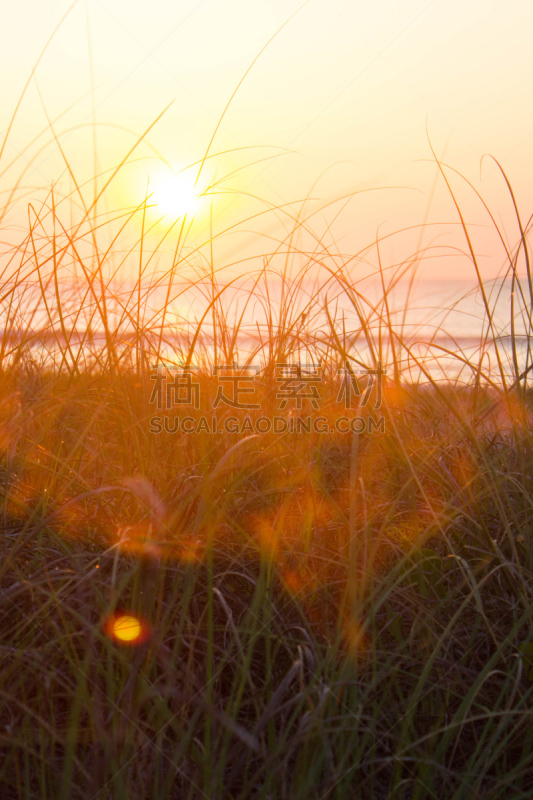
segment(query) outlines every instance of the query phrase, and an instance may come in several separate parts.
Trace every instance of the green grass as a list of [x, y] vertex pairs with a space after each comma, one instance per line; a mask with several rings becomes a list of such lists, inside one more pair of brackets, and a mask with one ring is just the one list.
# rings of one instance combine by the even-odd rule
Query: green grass
[[[451, 355], [464, 367], [459, 380], [438, 380], [389, 309], [397, 281], [412, 281], [426, 250], [375, 270], [383, 295], [371, 304], [354, 269], [372, 248], [344, 257], [319, 234], [305, 202], [278, 209], [265, 204], [261, 213], [283, 219], [286, 234], [248, 265], [239, 300], [212, 252], [224, 229], [191, 243], [186, 218], [156, 236], [146, 228], [146, 205], [111, 215], [100, 212], [113, 176], [134, 156], [131, 150], [115, 172], [98, 177], [99, 193], [78, 184], [65, 155], [74, 193], [64, 198], [55, 188], [29, 206], [27, 227], [3, 250], [0, 283], [3, 334], [0, 346], [0, 466], [2, 527], [0, 577], [0, 783], [3, 798], [107, 800], [210, 798], [281, 800], [529, 798], [533, 792], [533, 492], [533, 445], [528, 381], [533, 351], [518, 356], [519, 333], [531, 337], [532, 288], [528, 234], [516, 209], [518, 245], [513, 251], [491, 215], [507, 261], [501, 278], [513, 281], [514, 294], [505, 324], [498, 322], [466, 221], [456, 203], [467, 253], [483, 302], [486, 336], [475, 356]], [[384, 420], [383, 433], [237, 434], [222, 428], [229, 412], [242, 420], [277, 413], [276, 364], [304, 359], [323, 368], [321, 408], [309, 411], [335, 425], [340, 368], [347, 359], [356, 367], [387, 366], [381, 409], [374, 409], [375, 388], [368, 404], [346, 413]], [[202, 402], [190, 417], [217, 416], [222, 433], [150, 433], [154, 376], [149, 365], [170, 357], [177, 363], [194, 365]], [[261, 409], [248, 412], [210, 406], [218, 384], [210, 366], [242, 359], [243, 291], [262, 324], [247, 362], [262, 367], [256, 381]], [[121, 646], [108, 635], [106, 621], [118, 610], [139, 614], [152, 634], [136, 647]], [[168, 317], [174, 302], [190, 302], [202, 296], [204, 312], [187, 315], [179, 342], [172, 338]], [[4, 219], [22, 206], [16, 188], [1, 211]], [[340, 311], [335, 296], [351, 307], [350, 318]], [[430, 357], [438, 363], [446, 355], [434, 345]], [[435, 159], [447, 183], [453, 171]], [[506, 350], [498, 337], [511, 336]]]
[[[476, 437], [468, 411], [475, 399], [463, 391], [461, 421], [456, 418], [455, 394], [408, 388], [401, 404], [385, 398], [386, 434], [362, 435], [356, 452], [349, 436], [246, 438], [227, 459], [232, 437], [147, 435], [143, 405], [129, 375], [67, 378], [60, 374], [43, 377], [42, 389], [22, 404], [20, 436], [3, 459], [4, 531], [2, 549], [1, 783], [6, 797], [391, 797], [527, 797], [531, 790], [531, 650], [532, 644], [531, 449], [528, 429], [516, 423]], [[103, 622], [114, 609], [131, 610], [149, 619], [154, 636], [136, 649], [119, 645], [106, 636]], [[477, 389], [478, 416], [494, 401]], [[18, 374], [22, 394], [28, 376]]]

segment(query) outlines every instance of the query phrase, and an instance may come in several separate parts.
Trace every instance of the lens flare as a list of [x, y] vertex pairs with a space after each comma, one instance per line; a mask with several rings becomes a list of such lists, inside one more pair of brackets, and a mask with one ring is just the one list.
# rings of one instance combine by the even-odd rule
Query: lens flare
[[119, 643], [132, 646], [141, 644], [149, 638], [151, 632], [148, 623], [135, 614], [124, 612], [120, 613], [116, 613], [108, 618], [105, 622], [104, 627], [106, 633], [110, 638]]
[[135, 617], [128, 615], [122, 615], [116, 619], [113, 625], [113, 634], [118, 640], [131, 642], [139, 638], [142, 629], [140, 621]]

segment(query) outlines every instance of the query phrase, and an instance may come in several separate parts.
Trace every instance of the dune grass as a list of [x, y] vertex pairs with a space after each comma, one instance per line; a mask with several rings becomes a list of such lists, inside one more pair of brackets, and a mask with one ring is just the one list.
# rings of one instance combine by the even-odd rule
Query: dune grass
[[[26, 203], [27, 227], [4, 245], [0, 283], [2, 317], [0, 411], [1, 546], [0, 783], [3, 798], [114, 799], [251, 798], [299, 800], [346, 798], [528, 798], [533, 793], [533, 661], [532, 446], [529, 390], [532, 289], [528, 233], [516, 209], [518, 246], [512, 250], [491, 214], [507, 263], [501, 280], [513, 283], [509, 316], [502, 328], [451, 183], [451, 170], [434, 157], [451, 193], [485, 314], [484, 333], [474, 356], [426, 336], [426, 356], [391, 308], [394, 285], [413, 278], [424, 249], [393, 265], [376, 264], [382, 295], [371, 302], [353, 267], [367, 259], [369, 250], [344, 256], [317, 233], [307, 202], [263, 209], [241, 222], [248, 229], [260, 213], [282, 219], [287, 233], [229, 280], [213, 255], [213, 229], [191, 245], [188, 219], [148, 230], [149, 194], [139, 207], [111, 214], [102, 206], [113, 179], [135, 153], [132, 148], [118, 167], [87, 186], [80, 186], [65, 154], [73, 194], [64, 197], [55, 186], [41, 200], [20, 200], [17, 185], [4, 202], [2, 220]], [[189, 371], [200, 390], [198, 408], [186, 407], [192, 423], [216, 417], [216, 432], [168, 432], [152, 419], [185, 415], [180, 404], [158, 410], [154, 393]], [[322, 371], [320, 408], [279, 408], [278, 364], [305, 362]], [[260, 410], [211, 405], [220, 383], [212, 366], [258, 366], [253, 374]], [[366, 422], [362, 432], [336, 431], [343, 368], [387, 371], [379, 404], [376, 383], [363, 377], [360, 394], [343, 414]], [[256, 420], [275, 417], [323, 419], [328, 431], [256, 432]], [[109, 636], [114, 613], [138, 616], [148, 636], [134, 647]], [[459, 379], [436, 378], [434, 368], [448, 356], [462, 366]], [[187, 310], [180, 321], [170, 317], [178, 299]], [[206, 191], [229, 191], [219, 183]], [[234, 416], [239, 432], [225, 423]]]

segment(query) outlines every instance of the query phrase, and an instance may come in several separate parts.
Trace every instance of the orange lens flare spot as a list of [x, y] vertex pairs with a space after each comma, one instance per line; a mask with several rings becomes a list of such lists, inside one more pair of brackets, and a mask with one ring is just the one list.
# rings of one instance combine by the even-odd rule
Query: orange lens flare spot
[[356, 660], [365, 659], [371, 654], [371, 644], [368, 635], [357, 620], [352, 619], [347, 624], [345, 630], [345, 641], [347, 645], [349, 655]]
[[122, 641], [131, 642], [139, 638], [142, 628], [140, 621], [135, 617], [128, 615], [121, 615], [113, 622], [113, 634], [115, 638]]
[[157, 542], [153, 539], [153, 526], [150, 524], [142, 523], [137, 525], [125, 526], [118, 529], [117, 534], [117, 544], [122, 551], [134, 554], [148, 557], [157, 558], [161, 556], [161, 548]]
[[138, 645], [146, 641], [149, 637], [151, 633], [150, 627], [147, 622], [135, 614], [125, 613], [117, 613], [108, 618], [104, 625], [105, 632], [110, 638], [119, 643], [129, 645]]
[[314, 584], [313, 576], [309, 571], [301, 569], [287, 569], [280, 574], [286, 588], [291, 594], [296, 595], [303, 591], [303, 590], [311, 588]]

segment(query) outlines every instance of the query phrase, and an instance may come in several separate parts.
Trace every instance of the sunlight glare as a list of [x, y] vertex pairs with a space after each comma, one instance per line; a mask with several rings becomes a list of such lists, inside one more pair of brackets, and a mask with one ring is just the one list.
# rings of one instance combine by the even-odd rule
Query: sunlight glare
[[155, 204], [161, 212], [178, 218], [185, 215], [193, 216], [198, 209], [202, 192], [196, 185], [192, 176], [181, 173], [168, 176], [161, 179], [154, 190], [150, 202]]

